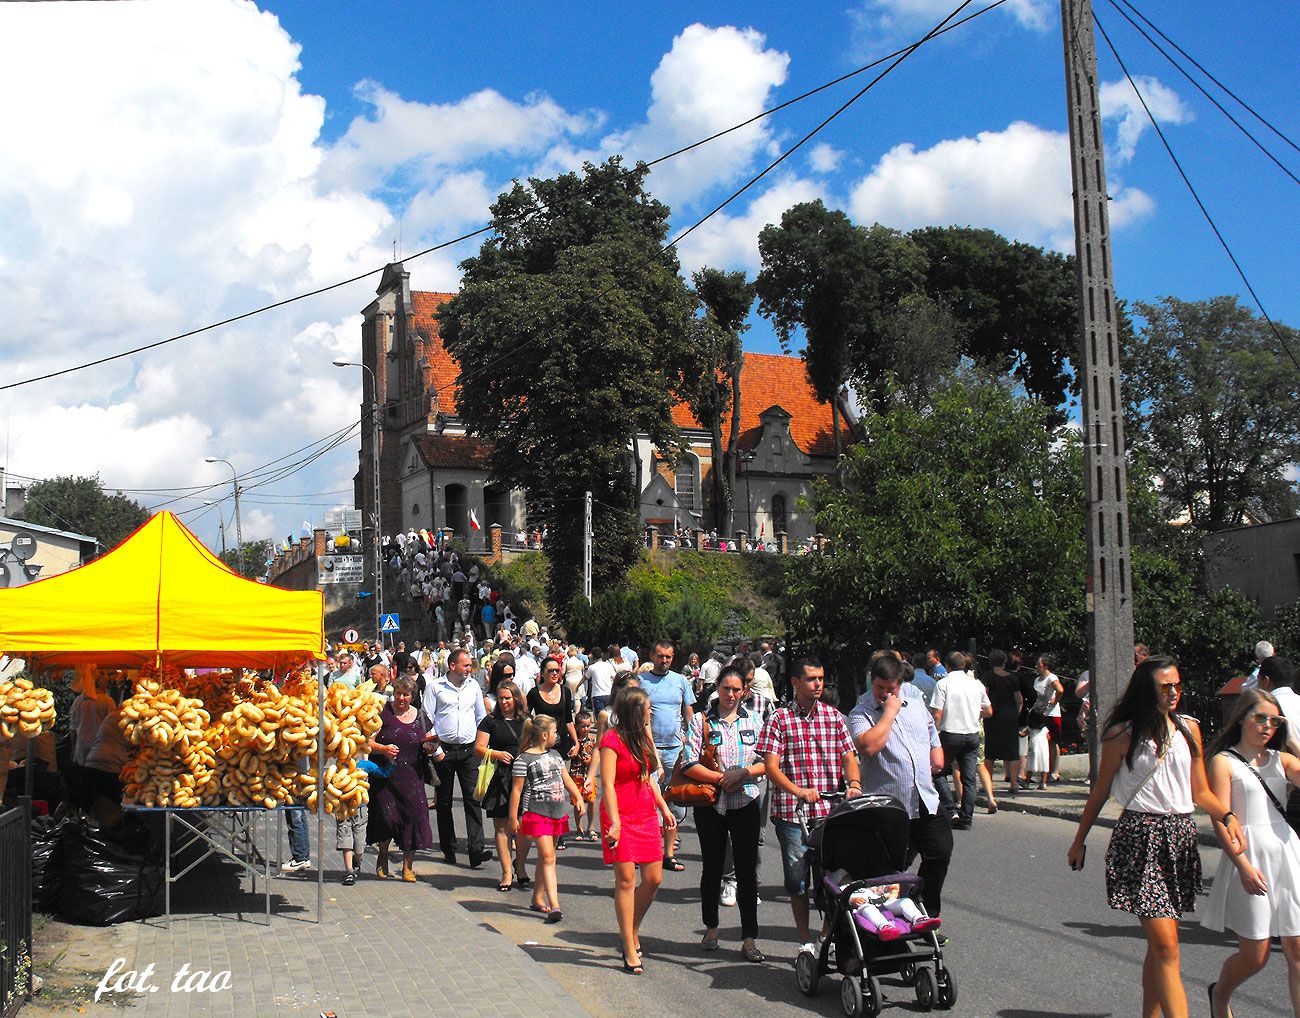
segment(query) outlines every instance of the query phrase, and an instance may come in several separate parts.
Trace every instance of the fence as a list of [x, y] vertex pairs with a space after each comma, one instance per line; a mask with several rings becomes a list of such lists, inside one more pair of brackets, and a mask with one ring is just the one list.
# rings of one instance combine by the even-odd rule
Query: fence
[[31, 807], [30, 799], [20, 798], [17, 806], [0, 813], [0, 1001], [3, 1005], [3, 1018], [16, 1014], [26, 1000], [30, 989], [31, 967], [32, 912]]

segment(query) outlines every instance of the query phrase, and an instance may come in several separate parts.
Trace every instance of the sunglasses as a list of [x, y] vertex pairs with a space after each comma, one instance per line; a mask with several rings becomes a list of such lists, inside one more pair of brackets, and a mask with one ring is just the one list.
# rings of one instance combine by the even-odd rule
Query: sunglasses
[[1286, 723], [1286, 719], [1280, 716], [1261, 713], [1252, 713], [1249, 718], [1255, 723], [1273, 729], [1277, 729], [1283, 727]]
[[1172, 693], [1181, 693], [1182, 687], [1182, 682], [1170, 683], [1159, 684], [1157, 688], [1159, 693], [1163, 695], [1168, 695]]

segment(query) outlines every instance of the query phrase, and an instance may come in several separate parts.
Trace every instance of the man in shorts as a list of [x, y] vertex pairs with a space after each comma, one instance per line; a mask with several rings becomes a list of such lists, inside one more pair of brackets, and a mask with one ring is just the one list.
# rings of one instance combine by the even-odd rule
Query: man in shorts
[[791, 898], [792, 910], [801, 945], [800, 952], [815, 953], [809, 930], [809, 846], [797, 817], [802, 804], [805, 823], [811, 824], [828, 813], [832, 805], [821, 796], [845, 787], [849, 798], [861, 794], [858, 759], [846, 721], [837, 708], [822, 702], [825, 683], [825, 669], [816, 658], [807, 657], [795, 662], [793, 676], [794, 703], [776, 709], [756, 748], [766, 761], [766, 772], [773, 789], [772, 817], [781, 849], [785, 888]]

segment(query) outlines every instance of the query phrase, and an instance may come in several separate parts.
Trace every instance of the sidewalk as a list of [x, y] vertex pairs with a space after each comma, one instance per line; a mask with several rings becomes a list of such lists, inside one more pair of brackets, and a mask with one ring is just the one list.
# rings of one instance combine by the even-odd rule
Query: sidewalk
[[[1036, 786], [1024, 788], [1014, 796], [1007, 794], [1005, 783], [997, 780], [1001, 773], [1001, 767], [991, 768], [995, 778], [995, 789], [1000, 810], [1054, 817], [1077, 823], [1081, 817], [1090, 789], [1088, 782], [1088, 758], [1086, 754], [1071, 754], [1061, 758], [1060, 765], [1061, 781], [1040, 791]], [[1198, 810], [1196, 814], [1199, 843], [1210, 848], [1218, 845], [1208, 816]], [[1097, 827], [1114, 828], [1121, 811], [1119, 804], [1112, 798], [1106, 801], [1096, 822]], [[980, 803], [985, 803], [981, 794]]]
[[[37, 973], [48, 977], [49, 995], [35, 997], [24, 1014], [82, 1013], [103, 1014], [128, 1006], [133, 1014], [179, 1016], [260, 1016], [279, 1010], [311, 1017], [332, 1011], [342, 1018], [442, 1015], [524, 1018], [571, 1018], [588, 1014], [531, 956], [426, 882], [377, 881], [373, 850], [366, 855], [363, 875], [354, 887], [341, 886], [341, 856], [333, 849], [333, 820], [327, 824], [325, 906], [321, 924], [315, 923], [316, 882], [314, 869], [273, 879], [271, 924], [265, 925], [263, 894], [254, 895], [234, 864], [206, 862], [173, 888], [171, 927], [161, 918], [101, 929], [47, 923], [37, 938]], [[120, 974], [153, 966], [152, 991], [137, 993], [121, 982], [122, 992], [103, 994], [98, 1004], [90, 1002], [101, 977], [118, 958]], [[228, 972], [229, 988], [203, 992], [195, 976], [190, 993], [184, 990], [183, 966], [191, 974]], [[41, 950], [42, 939], [59, 944], [53, 958]], [[417, 874], [431, 868], [417, 860]]]

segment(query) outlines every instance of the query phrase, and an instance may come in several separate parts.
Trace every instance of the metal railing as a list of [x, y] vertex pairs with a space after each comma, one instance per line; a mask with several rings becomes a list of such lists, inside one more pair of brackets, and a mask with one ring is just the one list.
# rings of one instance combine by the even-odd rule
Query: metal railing
[[32, 901], [31, 800], [20, 796], [17, 806], [0, 813], [0, 1004], [4, 1018], [15, 1015], [29, 996], [31, 983]]

